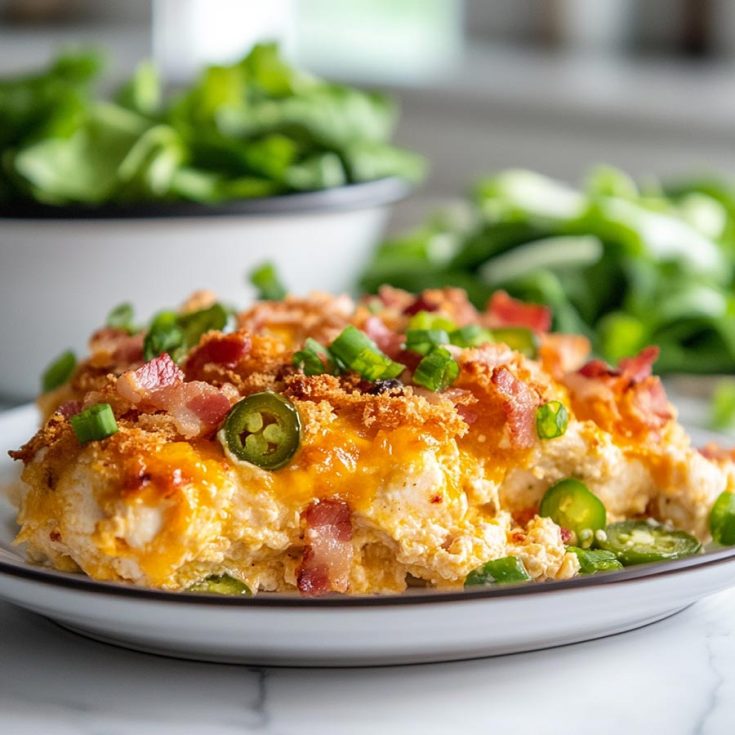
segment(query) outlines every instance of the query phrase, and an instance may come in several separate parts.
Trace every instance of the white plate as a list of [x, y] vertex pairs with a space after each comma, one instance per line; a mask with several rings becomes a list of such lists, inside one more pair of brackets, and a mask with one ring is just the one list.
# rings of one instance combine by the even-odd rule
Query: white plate
[[[252, 664], [309, 666], [317, 665], [346, 666], [429, 662], [473, 658], [551, 647], [601, 637], [637, 628], [670, 616], [703, 597], [735, 584], [735, 548], [715, 551], [679, 561], [637, 567], [568, 581], [446, 593], [419, 590], [392, 597], [301, 599], [294, 595], [263, 595], [246, 599], [160, 592], [116, 584], [95, 582], [81, 575], [59, 573], [30, 564], [10, 545], [15, 531], [14, 511], [5, 501], [0, 507], [0, 597], [50, 618], [75, 631], [100, 640], [140, 650], [193, 659]], [[25, 407], [0, 415], [0, 446], [17, 447], [33, 432], [36, 418], [33, 407]], [[7, 482], [13, 471], [7, 458], [0, 460], [0, 478]]]

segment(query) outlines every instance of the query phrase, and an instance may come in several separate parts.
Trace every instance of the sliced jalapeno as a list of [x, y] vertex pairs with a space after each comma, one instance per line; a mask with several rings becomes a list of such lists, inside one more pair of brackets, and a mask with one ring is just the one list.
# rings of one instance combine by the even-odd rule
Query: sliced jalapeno
[[251, 596], [251, 590], [247, 585], [231, 576], [227, 574], [212, 575], [190, 586], [186, 591], [193, 592], [206, 593], [233, 596]]
[[220, 435], [230, 452], [239, 459], [251, 463], [268, 470], [276, 470], [287, 464], [299, 447], [301, 428], [299, 415], [292, 403], [282, 396], [271, 392], [261, 392], [246, 397], [233, 406], [225, 421]]
[[547, 490], [542, 499], [539, 514], [550, 518], [561, 527], [574, 533], [577, 545], [585, 547], [591, 545], [594, 538], [594, 532], [605, 527], [606, 519], [606, 510], [602, 502], [579, 480], [572, 478], [568, 478], [560, 481]]
[[467, 575], [465, 582], [465, 587], [472, 586], [495, 584], [505, 584], [525, 582], [531, 579], [522, 562], [517, 557], [509, 556], [487, 562]]
[[579, 560], [580, 566], [580, 570], [582, 574], [594, 574], [598, 572], [617, 570], [622, 569], [622, 565], [613, 552], [599, 549], [586, 549], [570, 546], [566, 549], [575, 554]]
[[518, 351], [530, 358], [535, 359], [538, 354], [539, 340], [533, 331], [527, 328], [521, 327], [515, 327], [511, 328], [492, 329], [493, 341], [506, 344], [514, 350]]
[[598, 543], [602, 549], [613, 552], [621, 563], [626, 566], [643, 563], [677, 559], [695, 555], [701, 548], [701, 544], [695, 537], [683, 531], [669, 529], [662, 525], [653, 525], [645, 521], [628, 520], [612, 524], [607, 527], [604, 535], [599, 536]]
[[709, 518], [709, 527], [714, 541], [722, 545], [735, 545], [735, 494], [728, 491], [723, 491], [719, 496], [713, 506]]

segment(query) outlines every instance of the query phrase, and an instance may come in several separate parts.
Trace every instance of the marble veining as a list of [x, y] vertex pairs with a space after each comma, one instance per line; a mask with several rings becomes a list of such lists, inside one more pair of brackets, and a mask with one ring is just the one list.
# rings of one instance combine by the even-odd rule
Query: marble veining
[[370, 669], [266, 669], [187, 662], [131, 652], [83, 639], [37, 616], [0, 602], [0, 735], [144, 735], [262, 733], [269, 735], [366, 735], [419, 732], [425, 735], [460, 733], [568, 733], [700, 735], [731, 733], [735, 724], [735, 594], [735, 589], [708, 599], [667, 620], [627, 634], [545, 651], [458, 663]]

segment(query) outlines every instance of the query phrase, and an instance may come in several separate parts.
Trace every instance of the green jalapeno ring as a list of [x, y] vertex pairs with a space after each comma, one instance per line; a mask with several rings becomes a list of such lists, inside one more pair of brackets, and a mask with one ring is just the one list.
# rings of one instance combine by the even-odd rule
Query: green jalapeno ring
[[591, 545], [594, 538], [594, 532], [605, 528], [606, 522], [606, 511], [603, 502], [587, 488], [585, 484], [575, 478], [567, 478], [558, 482], [546, 491], [540, 504], [539, 515], [550, 518], [558, 525], [574, 533], [578, 545], [585, 547]]
[[711, 510], [709, 518], [709, 528], [714, 541], [719, 544], [728, 546], [735, 545], [735, 494], [728, 491], [723, 491], [718, 497]]
[[467, 587], [496, 584], [511, 584], [530, 581], [531, 578], [521, 560], [514, 556], [508, 556], [487, 562], [467, 575], [464, 586]]
[[253, 596], [250, 588], [244, 583], [228, 574], [227, 573], [216, 575], [211, 575], [193, 584], [187, 588], [187, 592], [214, 594], [233, 596]]
[[598, 540], [600, 548], [613, 552], [624, 566], [684, 558], [699, 553], [702, 544], [693, 536], [683, 531], [671, 529], [661, 525], [653, 525], [646, 521], [628, 520], [610, 524], [606, 529], [605, 537]]
[[296, 452], [300, 444], [301, 424], [298, 412], [292, 403], [284, 397], [272, 392], [262, 392], [250, 395], [234, 405], [224, 422], [220, 436], [227, 448], [237, 459], [248, 462], [267, 470], [277, 470], [286, 465]]

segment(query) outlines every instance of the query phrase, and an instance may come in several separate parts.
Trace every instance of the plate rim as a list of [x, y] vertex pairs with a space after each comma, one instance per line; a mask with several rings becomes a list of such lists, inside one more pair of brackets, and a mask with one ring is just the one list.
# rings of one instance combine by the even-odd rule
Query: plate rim
[[191, 604], [221, 607], [296, 608], [304, 609], [403, 606], [529, 596], [623, 584], [654, 578], [662, 578], [735, 562], [735, 547], [718, 549], [682, 559], [633, 566], [620, 570], [580, 576], [566, 580], [552, 580], [473, 589], [460, 589], [448, 591], [424, 589], [395, 594], [344, 596], [302, 597], [294, 593], [260, 593], [251, 596], [231, 597], [205, 593], [178, 592], [141, 587], [120, 583], [95, 580], [84, 575], [60, 572], [24, 561], [14, 562], [0, 558], [0, 579], [4, 575], [67, 590], [95, 593], [99, 595], [177, 604]]
[[[233, 597], [204, 593], [179, 592], [147, 588], [124, 583], [99, 581], [85, 575], [58, 571], [22, 559], [14, 560], [0, 559], [0, 581], [7, 576], [61, 589], [93, 593], [99, 595], [174, 604], [190, 604], [229, 608], [296, 608], [305, 609], [383, 607], [459, 602], [544, 595], [556, 592], [603, 587], [680, 574], [735, 562], [735, 547], [720, 547], [681, 559], [637, 565], [620, 570], [580, 576], [566, 580], [554, 580], [469, 589], [462, 588], [449, 590], [418, 589], [400, 593], [374, 595], [303, 597], [293, 593], [261, 593], [251, 596]], [[0, 434], [4, 424], [30, 419], [35, 404], [29, 403], [0, 412]]]

